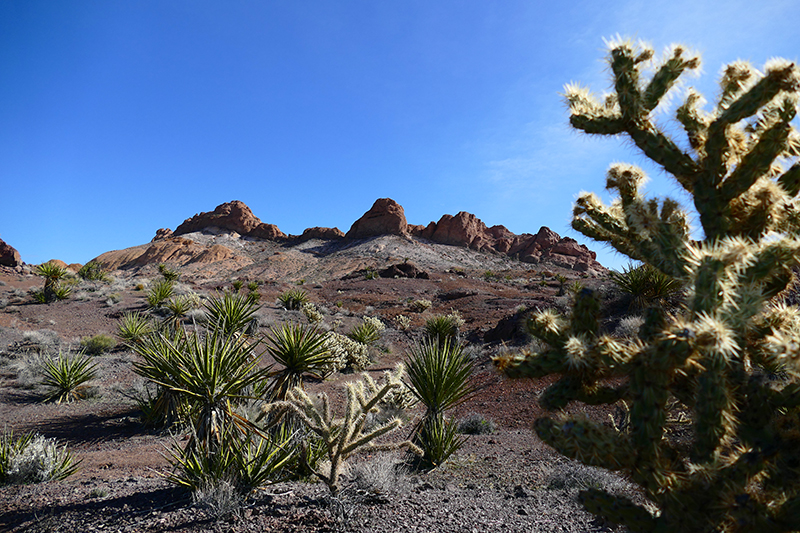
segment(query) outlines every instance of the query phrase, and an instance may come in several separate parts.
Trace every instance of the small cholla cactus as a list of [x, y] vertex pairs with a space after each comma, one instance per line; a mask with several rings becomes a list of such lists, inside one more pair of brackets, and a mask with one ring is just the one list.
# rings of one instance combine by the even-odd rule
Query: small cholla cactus
[[[697, 241], [689, 228], [690, 216], [675, 199], [646, 199], [640, 190], [646, 178], [641, 168], [617, 163], [608, 170], [607, 189], [618, 198], [606, 206], [592, 193], [581, 194], [574, 209], [573, 228], [681, 282], [686, 288], [683, 309], [672, 316], [657, 305], [646, 310], [637, 333], [633, 338], [612, 338], [599, 330], [597, 300], [588, 288], [577, 293], [571, 317], [544, 310], [528, 320], [529, 331], [547, 345], [541, 352], [498, 357], [494, 363], [509, 377], [561, 376], [539, 399], [546, 408], [559, 409], [573, 402], [629, 405], [624, 432], [580, 418], [540, 419], [534, 424], [539, 437], [564, 454], [588, 464], [622, 472], [642, 487], [648, 507], [598, 489], [583, 490], [580, 497], [588, 510], [634, 531], [731, 532], [800, 530], [800, 318], [797, 307], [776, 303], [774, 297], [787, 288], [800, 261], [800, 137], [793, 126], [800, 94], [800, 68], [787, 60], [771, 60], [762, 73], [740, 61], [723, 69], [719, 101], [710, 112], [701, 108], [702, 97], [691, 89], [675, 115], [686, 136], [686, 143], [675, 142], [653, 120], [654, 110], [684, 72], [698, 68], [699, 59], [680, 46], [674, 46], [646, 77], [653, 50], [626, 42], [612, 44], [609, 60], [614, 92], [601, 101], [577, 84], [565, 87], [573, 127], [590, 134], [625, 135], [693, 198], [704, 238]], [[690, 416], [692, 431], [680, 440], [667, 431], [669, 407], [677, 402]]]
[[395, 418], [375, 427], [367, 428], [367, 415], [378, 410], [379, 405], [389, 393], [402, 387], [403, 366], [399, 366], [395, 372], [385, 377], [385, 382], [378, 387], [373, 380], [346, 383], [347, 395], [346, 415], [341, 418], [334, 418], [327, 394], [320, 394], [320, 404], [315, 402], [299, 387], [290, 392], [285, 401], [271, 403], [264, 407], [264, 413], [280, 413], [291, 412], [322, 440], [328, 460], [327, 469], [314, 469], [314, 474], [328, 486], [335, 497], [341, 490], [340, 480], [346, 460], [355, 453], [384, 450], [388, 451], [408, 448], [416, 453], [422, 453], [411, 441], [374, 443], [376, 439], [394, 431], [403, 425], [400, 419]]

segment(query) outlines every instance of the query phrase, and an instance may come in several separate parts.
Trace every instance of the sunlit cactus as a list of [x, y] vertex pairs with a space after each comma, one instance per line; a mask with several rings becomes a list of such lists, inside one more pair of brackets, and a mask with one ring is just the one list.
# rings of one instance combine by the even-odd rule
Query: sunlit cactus
[[[800, 95], [800, 68], [785, 60], [771, 60], [761, 72], [741, 61], [723, 69], [718, 104], [705, 111], [702, 97], [690, 88], [674, 114], [686, 137], [674, 140], [655, 122], [655, 110], [685, 72], [699, 67], [699, 59], [682, 46], [673, 46], [659, 62], [647, 46], [625, 42], [612, 43], [609, 58], [614, 93], [601, 100], [575, 83], [565, 87], [572, 127], [590, 134], [626, 135], [641, 152], [664, 170], [692, 197], [701, 228], [692, 233], [689, 213], [675, 200], [643, 197], [644, 171], [631, 165], [614, 164], [608, 172], [606, 188], [617, 198], [608, 206], [592, 193], [581, 194], [575, 205], [573, 228], [684, 283], [688, 289], [682, 308], [673, 314], [655, 306], [647, 310], [637, 338], [613, 339], [598, 328], [598, 303], [589, 289], [578, 293], [570, 317], [543, 310], [528, 321], [529, 331], [547, 345], [542, 352], [503, 356], [494, 363], [511, 378], [561, 376], [539, 400], [551, 410], [573, 403], [610, 404], [623, 400], [631, 409], [625, 431], [583, 419], [539, 419], [534, 426], [540, 437], [560, 452], [588, 464], [619, 471], [641, 486], [649, 504], [645, 507], [595, 488], [580, 495], [588, 510], [636, 531], [800, 531], [800, 316], [796, 307], [780, 304], [776, 298], [793, 281], [792, 269], [800, 263], [800, 136], [793, 125]], [[670, 410], [675, 404], [690, 412], [691, 432], [679, 439], [667, 432]]]

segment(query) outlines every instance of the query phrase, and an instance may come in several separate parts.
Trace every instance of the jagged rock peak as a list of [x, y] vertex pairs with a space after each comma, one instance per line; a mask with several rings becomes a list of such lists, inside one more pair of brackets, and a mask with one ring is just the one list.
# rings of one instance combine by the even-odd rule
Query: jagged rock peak
[[236, 200], [217, 206], [213, 212], [202, 212], [186, 220], [176, 228], [173, 235], [177, 236], [196, 231], [202, 231], [208, 228], [216, 227], [228, 231], [232, 231], [244, 236], [270, 240], [284, 239], [287, 237], [276, 225], [263, 223], [259, 218], [255, 216], [247, 205], [240, 201]]
[[355, 222], [345, 236], [348, 239], [357, 239], [383, 235], [408, 235], [408, 226], [402, 206], [390, 198], [381, 198], [376, 200], [371, 209]]

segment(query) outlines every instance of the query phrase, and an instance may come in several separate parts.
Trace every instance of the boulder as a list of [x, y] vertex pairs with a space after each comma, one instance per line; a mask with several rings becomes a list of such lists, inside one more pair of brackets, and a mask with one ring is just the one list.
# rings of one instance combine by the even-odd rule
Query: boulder
[[337, 228], [317, 227], [314, 227], [305, 229], [299, 239], [302, 242], [313, 239], [332, 240], [338, 240], [344, 238], [345, 234]]
[[381, 278], [410, 278], [429, 279], [429, 274], [415, 266], [415, 265], [409, 262], [405, 262], [389, 266], [378, 273]]
[[15, 267], [21, 265], [21, 256], [17, 250], [0, 239], [0, 266]]
[[263, 223], [259, 218], [255, 216], [247, 205], [237, 200], [217, 206], [213, 212], [205, 212], [197, 214], [186, 220], [174, 230], [173, 235], [177, 236], [216, 227], [226, 231], [235, 232], [243, 236], [267, 240], [278, 240], [285, 239], [286, 235], [278, 229], [276, 225]]
[[391, 235], [408, 235], [408, 226], [402, 206], [390, 198], [382, 198], [377, 200], [369, 210], [351, 226], [350, 230], [345, 235], [345, 239], [358, 239], [390, 234]]

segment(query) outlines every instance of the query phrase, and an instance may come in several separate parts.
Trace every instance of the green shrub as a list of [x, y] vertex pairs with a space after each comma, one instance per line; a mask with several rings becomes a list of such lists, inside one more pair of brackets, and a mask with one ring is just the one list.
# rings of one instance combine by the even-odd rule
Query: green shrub
[[77, 274], [81, 278], [90, 281], [110, 282], [111, 279], [107, 271], [103, 268], [101, 264], [95, 261], [90, 261], [81, 267]]
[[442, 465], [456, 452], [463, 446], [467, 438], [459, 435], [457, 422], [441, 416], [436, 416], [431, 418], [426, 418], [420, 425], [415, 434], [414, 443], [421, 449], [422, 453], [412, 457], [412, 463], [421, 470], [429, 470], [434, 469]]
[[473, 435], [490, 434], [496, 432], [496, 424], [491, 420], [480, 414], [474, 413], [470, 413], [465, 417], [458, 421], [457, 429], [459, 433]]
[[446, 315], [436, 315], [427, 320], [424, 327], [424, 331], [425, 335], [429, 340], [438, 342], [446, 339], [453, 343], [457, 342], [460, 328], [464, 326], [464, 321], [456, 310]]
[[158, 269], [163, 277], [164, 281], [174, 284], [179, 278], [180, 274], [176, 271], [169, 269], [166, 264], [159, 264]]
[[241, 280], [234, 280], [232, 283], [232, 287], [234, 291], [235, 292], [239, 292], [244, 286], [244, 282]]
[[51, 303], [57, 299], [62, 300], [67, 298], [71, 292], [71, 288], [64, 286], [60, 283], [68, 277], [68, 270], [52, 262], [48, 262], [37, 266], [34, 270], [34, 273], [45, 278], [44, 286], [42, 291], [33, 293], [34, 298], [37, 302], [44, 303]]
[[[692, 197], [696, 217], [674, 200], [644, 197], [645, 172], [634, 166], [620, 163], [610, 166], [605, 182], [613, 201], [607, 206], [591, 192], [579, 195], [573, 213], [572, 228], [648, 266], [622, 275], [626, 279], [656, 271], [688, 288], [680, 310], [648, 307], [635, 337], [614, 339], [599, 327], [599, 302], [591, 290], [579, 292], [569, 315], [541, 311], [528, 324], [544, 349], [496, 358], [495, 363], [509, 377], [553, 380], [539, 401], [548, 410], [580, 410], [579, 404], [629, 406], [625, 423], [610, 425], [581, 416], [542, 417], [533, 424], [541, 440], [571, 459], [621, 473], [641, 489], [635, 500], [594, 487], [581, 491], [579, 498], [592, 514], [636, 532], [686, 531], [739, 533], [759, 531], [783, 532], [800, 530], [800, 312], [774, 299], [788, 287], [800, 262], [800, 219], [797, 214], [800, 173], [798, 134], [795, 128], [800, 92], [800, 67], [785, 60], [770, 60], [763, 75], [741, 60], [723, 68], [718, 102], [707, 110], [700, 95], [691, 89], [675, 109], [676, 127], [666, 126], [656, 108], [685, 71], [699, 68], [700, 60], [677, 45], [653, 66], [654, 50], [619, 40], [611, 45], [609, 64], [614, 92], [600, 101], [584, 88], [571, 83], [565, 90], [572, 126], [591, 135], [624, 136]], [[688, 417], [686, 432], [669, 432], [675, 406]], [[666, 132], [682, 132], [687, 136], [675, 141]], [[690, 229], [692, 219], [699, 221], [701, 232]]]
[[296, 289], [283, 292], [283, 293], [278, 296], [278, 302], [285, 310], [299, 310], [303, 305], [309, 301], [307, 292], [301, 289]]
[[43, 364], [44, 378], [42, 383], [48, 391], [44, 401], [52, 401], [59, 403], [82, 399], [86, 396], [87, 388], [86, 383], [90, 381], [96, 377], [96, 366], [87, 355], [80, 354], [72, 355], [60, 352], [56, 358], [45, 360]]
[[116, 347], [116, 341], [111, 336], [104, 334], [99, 334], [95, 336], [82, 339], [80, 343], [85, 353], [89, 355], [98, 355], [111, 350]]

